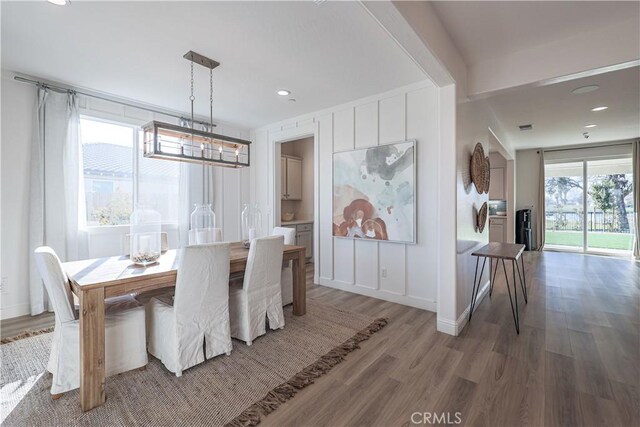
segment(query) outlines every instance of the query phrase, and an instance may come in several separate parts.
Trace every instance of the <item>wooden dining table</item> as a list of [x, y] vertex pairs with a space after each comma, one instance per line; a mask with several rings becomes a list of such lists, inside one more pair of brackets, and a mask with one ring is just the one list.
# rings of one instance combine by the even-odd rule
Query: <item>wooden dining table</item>
[[[105, 386], [105, 298], [135, 293], [137, 294], [175, 286], [180, 254], [180, 250], [169, 250], [161, 255], [157, 262], [146, 267], [134, 266], [128, 256], [107, 257], [63, 263], [63, 268], [69, 278], [71, 289], [79, 297], [80, 349], [80, 401], [83, 412], [104, 404], [106, 399]], [[299, 316], [306, 314], [306, 261], [305, 246], [284, 245], [283, 261], [292, 261], [293, 275], [293, 314]], [[230, 265], [230, 274], [242, 274], [245, 270], [249, 251], [239, 242], [235, 242], [231, 244]]]

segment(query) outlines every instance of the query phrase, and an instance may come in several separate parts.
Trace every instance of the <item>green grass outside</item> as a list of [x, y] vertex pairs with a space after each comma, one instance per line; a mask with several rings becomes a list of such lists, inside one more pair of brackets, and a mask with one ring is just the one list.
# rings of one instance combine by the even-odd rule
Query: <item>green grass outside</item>
[[[588, 243], [590, 249], [604, 249], [631, 250], [633, 243], [633, 235], [624, 233], [590, 232], [588, 233]], [[545, 245], [555, 245], [575, 247], [582, 247], [583, 232], [557, 231], [546, 230], [545, 239]]]

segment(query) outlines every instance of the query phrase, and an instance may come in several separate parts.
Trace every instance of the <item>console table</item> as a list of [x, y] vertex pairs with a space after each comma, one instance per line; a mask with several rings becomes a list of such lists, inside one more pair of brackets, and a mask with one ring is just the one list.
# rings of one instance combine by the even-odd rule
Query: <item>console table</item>
[[[477, 256], [469, 317], [470, 322], [474, 309], [487, 259], [489, 259], [490, 265], [489, 275], [490, 277], [490, 286], [489, 295], [491, 296], [496, 275], [500, 261], [502, 264], [516, 330], [519, 335], [519, 317], [516, 278], [516, 270], [524, 296], [525, 303], [528, 303], [524, 266], [523, 253], [526, 245], [520, 244], [513, 244], [497, 242], [492, 242], [474, 252], [470, 255]], [[511, 292], [509, 280], [505, 265], [505, 260], [511, 261], [513, 273], [513, 298]], [[483, 262], [479, 277], [478, 272], [479, 261], [482, 256]], [[521, 271], [517, 261], [520, 260], [522, 271]], [[497, 261], [494, 269], [493, 265], [493, 259]]]

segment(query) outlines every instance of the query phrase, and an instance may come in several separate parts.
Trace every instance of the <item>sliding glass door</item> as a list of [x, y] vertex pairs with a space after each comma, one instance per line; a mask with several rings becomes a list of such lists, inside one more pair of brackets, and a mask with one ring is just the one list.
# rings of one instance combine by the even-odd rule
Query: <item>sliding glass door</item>
[[587, 252], [629, 255], [632, 249], [635, 226], [634, 222], [632, 161], [630, 157], [551, 163], [545, 165], [545, 207], [546, 213], [545, 248]]
[[583, 162], [573, 162], [569, 163], [557, 163], [545, 165], [545, 212], [546, 216], [545, 241], [545, 246], [553, 248], [583, 251], [584, 247], [584, 207]]
[[587, 243], [586, 250], [597, 252], [630, 253], [633, 247], [634, 223], [632, 162], [631, 158], [586, 161], [587, 189]]

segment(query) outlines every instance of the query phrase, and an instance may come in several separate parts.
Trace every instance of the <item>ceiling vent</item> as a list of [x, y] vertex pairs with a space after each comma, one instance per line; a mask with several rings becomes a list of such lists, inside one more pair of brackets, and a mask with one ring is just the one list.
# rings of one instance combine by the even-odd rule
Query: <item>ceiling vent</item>
[[519, 125], [520, 132], [521, 131], [528, 131], [533, 129], [533, 125], [531, 124], [527, 124], [523, 125]]

